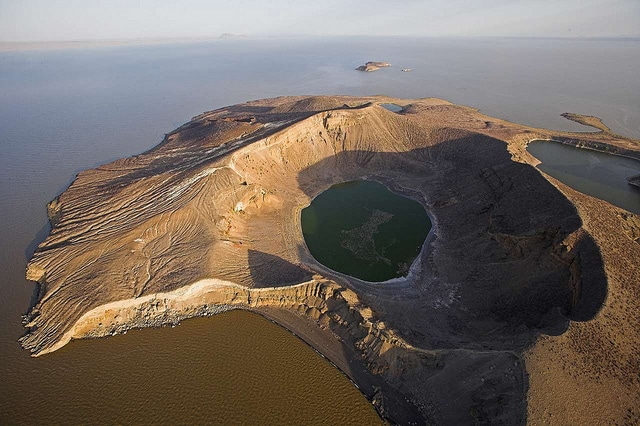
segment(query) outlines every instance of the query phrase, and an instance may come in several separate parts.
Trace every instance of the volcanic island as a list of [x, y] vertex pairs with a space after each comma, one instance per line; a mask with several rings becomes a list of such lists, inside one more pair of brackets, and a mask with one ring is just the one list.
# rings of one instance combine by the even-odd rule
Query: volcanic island
[[[254, 101], [201, 114], [169, 134], [152, 150], [79, 173], [68, 189], [47, 206], [52, 230], [27, 265], [27, 278], [39, 284], [38, 301], [24, 318], [27, 331], [20, 344], [35, 357], [57, 350], [73, 339], [108, 336], [136, 328], [175, 324], [187, 318], [237, 309], [254, 311], [287, 328], [326, 357], [355, 382], [384, 418], [399, 424], [541, 423], [568, 424], [634, 423], [640, 416], [640, 221], [634, 214], [572, 189], [533, 167], [539, 162], [525, 150], [530, 140], [543, 139], [640, 158], [640, 142], [605, 131], [572, 133], [528, 127], [481, 114], [478, 110], [431, 98], [413, 100], [372, 97], [285, 97]], [[301, 211], [331, 186], [350, 181], [377, 181], [393, 192], [419, 202], [431, 219], [432, 229], [405, 277], [370, 283], [333, 270], [317, 262], [306, 246], [301, 227]], [[392, 217], [384, 212], [374, 215], [373, 227], [382, 226]], [[402, 107], [397, 113], [382, 107], [388, 102]], [[363, 232], [373, 235], [377, 229], [365, 227]]]
[[371, 72], [379, 70], [381, 68], [385, 67], [389, 67], [392, 65], [391, 64], [387, 62], [375, 61], [371, 61], [367, 62], [363, 65], [357, 67], [356, 70], [361, 71], [367, 72]]

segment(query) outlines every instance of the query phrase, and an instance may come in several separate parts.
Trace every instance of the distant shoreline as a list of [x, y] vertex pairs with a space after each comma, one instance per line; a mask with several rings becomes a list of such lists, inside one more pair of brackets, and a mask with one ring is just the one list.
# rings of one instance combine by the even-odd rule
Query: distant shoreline
[[82, 49], [108, 47], [155, 45], [170, 44], [182, 44], [223, 40], [249, 39], [253, 40], [274, 39], [272, 40], [285, 39], [330, 38], [376, 38], [399, 39], [441, 39], [456, 40], [473, 39], [480, 40], [503, 39], [538, 40], [563, 40], [586, 41], [617, 41], [640, 42], [640, 35], [622, 36], [576, 37], [555, 37], [551, 36], [543, 37], [499, 36], [434, 36], [420, 35], [416, 36], [398, 35], [381, 36], [371, 35], [314, 36], [305, 35], [293, 36], [256, 36], [238, 35], [229, 37], [224, 35], [218, 36], [188, 37], [151, 37], [116, 39], [94, 40], [32, 41], [0, 41], [0, 52], [9, 52], [39, 50], [51, 50]]
[[220, 36], [184, 38], [147, 38], [125, 39], [95, 40], [48, 41], [18, 42], [0, 42], [0, 52], [15, 52], [20, 51], [43, 50], [49, 51], [54, 50], [81, 49], [112, 47], [137, 46], [162, 45], [169, 44], [183, 44], [203, 42], [207, 42], [224, 41], [242, 39], [248, 39], [249, 37], [245, 35], [232, 35], [224, 34]]

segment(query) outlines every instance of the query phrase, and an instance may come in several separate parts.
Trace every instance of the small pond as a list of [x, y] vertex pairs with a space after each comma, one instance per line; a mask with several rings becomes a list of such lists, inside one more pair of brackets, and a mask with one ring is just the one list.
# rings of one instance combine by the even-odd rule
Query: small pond
[[390, 111], [395, 112], [400, 112], [403, 108], [403, 107], [396, 104], [388, 103], [384, 103], [379, 105]]
[[640, 214], [640, 189], [629, 184], [625, 178], [640, 173], [640, 161], [623, 157], [561, 144], [560, 142], [536, 140], [531, 142], [526, 149], [541, 162], [538, 168], [576, 190], [604, 200], [612, 204], [634, 213]]
[[431, 222], [423, 206], [416, 201], [396, 194], [380, 183], [373, 181], [353, 181], [333, 186], [316, 197], [307, 208], [302, 210], [301, 217], [303, 235], [308, 248], [317, 261], [333, 270], [367, 281], [379, 282], [407, 275], [411, 265], [418, 255], [431, 228]]

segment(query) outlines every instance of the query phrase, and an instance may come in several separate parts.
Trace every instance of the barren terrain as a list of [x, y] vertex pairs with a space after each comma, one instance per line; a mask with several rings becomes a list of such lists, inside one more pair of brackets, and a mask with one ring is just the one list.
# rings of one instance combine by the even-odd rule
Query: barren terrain
[[[525, 145], [533, 139], [549, 139], [638, 158], [640, 143], [609, 133], [564, 133], [532, 128], [485, 116], [476, 110], [437, 99], [404, 100], [381, 97], [287, 97], [255, 101], [204, 113], [166, 136], [162, 143], [148, 152], [84, 171], [48, 208], [53, 228], [28, 265], [27, 278], [40, 283], [39, 300], [25, 319], [28, 332], [20, 341], [35, 356], [56, 350], [72, 339], [110, 335], [131, 328], [175, 323], [183, 319], [238, 308], [256, 311], [287, 327], [326, 356], [354, 380], [383, 416], [397, 423], [611, 424], [637, 422], [640, 415], [640, 289], [640, 222], [635, 215], [575, 191], [538, 171]], [[316, 262], [305, 247], [300, 225], [300, 212], [311, 199], [334, 184], [357, 179], [374, 179], [422, 203], [433, 218], [433, 230], [410, 277], [389, 283], [367, 283], [332, 271]], [[384, 109], [380, 103], [392, 103], [405, 107], [398, 114]]]

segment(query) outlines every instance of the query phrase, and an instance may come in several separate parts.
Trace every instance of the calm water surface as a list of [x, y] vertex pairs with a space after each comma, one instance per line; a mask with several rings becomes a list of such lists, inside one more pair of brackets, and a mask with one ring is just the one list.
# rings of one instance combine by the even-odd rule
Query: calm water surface
[[531, 154], [542, 162], [538, 167], [543, 171], [579, 191], [607, 201], [612, 204], [640, 215], [640, 189], [627, 183], [626, 178], [640, 173], [640, 161], [633, 159], [574, 147], [551, 141], [533, 141], [528, 145], [527, 149]]
[[388, 103], [380, 104], [380, 105], [390, 111], [394, 112], [398, 112], [402, 110], [403, 108], [404, 107], [394, 104]]
[[[294, 385], [324, 361], [312, 353], [290, 357], [260, 340], [239, 341], [233, 337], [245, 333], [275, 333], [278, 328], [253, 316], [244, 316], [234, 329], [203, 349], [194, 335], [208, 340], [231, 320], [212, 318], [197, 320], [197, 331], [188, 323], [174, 329], [146, 330], [107, 340], [76, 342], [58, 352], [33, 360], [15, 343], [23, 331], [19, 318], [29, 307], [35, 285], [24, 280], [25, 265], [34, 248], [48, 233], [45, 205], [68, 185], [78, 171], [149, 149], [161, 141], [163, 135], [203, 111], [253, 99], [283, 95], [316, 94], [385, 95], [412, 98], [433, 96], [476, 107], [488, 114], [534, 126], [566, 130], [589, 130], [558, 115], [566, 111], [599, 116], [616, 132], [640, 138], [640, 78], [640, 41], [597, 40], [349, 38], [293, 40], [233, 40], [204, 43], [48, 51], [0, 52], [0, 281], [0, 425], [22, 421], [49, 423], [88, 422], [107, 410], [106, 401], [116, 402], [121, 418], [112, 412], [104, 417], [104, 423], [145, 422], [135, 415], [146, 404], [160, 410], [148, 418], [175, 410], [192, 413], [195, 422], [198, 409], [218, 413], [220, 422], [230, 422], [247, 410], [246, 401], [274, 408], [272, 382], [300, 394], [295, 406], [327, 411], [316, 404], [327, 392], [303, 396]], [[247, 366], [219, 360], [226, 353], [261, 353], [252, 368], [274, 373], [264, 380], [239, 379], [243, 386], [233, 388], [233, 398], [220, 403], [213, 390], [222, 377], [238, 377]], [[290, 369], [297, 376], [282, 384], [271, 364], [278, 361], [294, 364], [296, 357], [303, 356], [305, 368]], [[395, 66], [372, 73], [356, 72], [354, 67], [369, 60], [387, 60]], [[342, 396], [343, 376], [323, 378]], [[281, 418], [291, 416], [291, 400], [283, 399]], [[371, 412], [364, 408], [348, 415], [357, 418]], [[100, 403], [97, 397], [94, 385], [103, 384]], [[147, 391], [154, 396], [144, 403], [139, 397]], [[188, 365], [201, 373], [196, 377], [189, 373]], [[83, 419], [72, 416], [71, 412], [85, 413]], [[255, 422], [264, 419], [253, 410]], [[400, 72], [404, 67], [414, 69], [409, 73]]]
[[423, 206], [418, 202], [393, 193], [380, 183], [373, 181], [354, 181], [335, 185], [319, 195], [301, 213], [302, 230], [307, 247], [316, 260], [333, 270], [368, 281], [379, 282], [407, 275], [409, 268], [419, 253], [431, 227], [431, 223]]
[[75, 341], [55, 353], [24, 364], [23, 377], [29, 378], [31, 387], [21, 386], [14, 390], [13, 400], [25, 402], [19, 405], [6, 407], [3, 424], [48, 424], [52, 423], [79, 424], [256, 424], [329, 424], [382, 424], [373, 407], [345, 377], [312, 349], [285, 330], [258, 315], [243, 311], [231, 311], [212, 318], [199, 318], [186, 321], [175, 329], [170, 327], [134, 331], [107, 339]]

